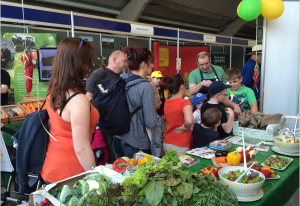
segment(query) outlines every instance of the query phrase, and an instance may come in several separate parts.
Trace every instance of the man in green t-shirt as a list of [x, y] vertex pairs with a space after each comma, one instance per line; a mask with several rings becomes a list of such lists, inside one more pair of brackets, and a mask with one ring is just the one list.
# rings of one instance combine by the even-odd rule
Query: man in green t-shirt
[[257, 112], [258, 108], [256, 98], [254, 93], [253, 90], [241, 84], [243, 78], [239, 69], [237, 68], [231, 68], [226, 71], [226, 78], [232, 87], [233, 88], [228, 89], [227, 91], [227, 95], [231, 101], [239, 105], [241, 109], [242, 112], [249, 110], [251, 110], [251, 113]]
[[[225, 83], [227, 82], [226, 79], [225, 73], [222, 67], [217, 66], [211, 64], [211, 58], [209, 53], [205, 52], [200, 52], [197, 56], [196, 60], [199, 67], [192, 71], [189, 76], [189, 91], [190, 95], [193, 95], [200, 92], [200, 93], [207, 94], [208, 92], [208, 88], [211, 84], [212, 82], [217, 81], [221, 81]], [[229, 98], [225, 98], [223, 101], [223, 104], [230, 107], [233, 107], [234, 111], [236, 115], [240, 115], [241, 111], [240, 107], [236, 104], [229, 100]]]

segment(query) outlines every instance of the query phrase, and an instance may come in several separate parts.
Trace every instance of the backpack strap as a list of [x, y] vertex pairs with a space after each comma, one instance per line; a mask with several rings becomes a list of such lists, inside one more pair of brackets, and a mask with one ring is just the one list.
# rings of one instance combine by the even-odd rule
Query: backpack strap
[[67, 99], [65, 104], [60, 112], [60, 116], [62, 116], [62, 113], [64, 108], [70, 100], [78, 94], [81, 94], [79, 93], [75, 93], [72, 95]]
[[9, 128], [4, 126], [4, 128], [3, 126], [0, 130], [7, 133], [11, 135], [13, 135], [17, 132]]

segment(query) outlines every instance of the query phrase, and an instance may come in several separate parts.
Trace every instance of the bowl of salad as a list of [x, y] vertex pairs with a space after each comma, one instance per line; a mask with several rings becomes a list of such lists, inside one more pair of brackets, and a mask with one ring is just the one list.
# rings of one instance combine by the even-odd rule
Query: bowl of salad
[[295, 143], [292, 136], [284, 135], [280, 135], [275, 137], [274, 138], [274, 142], [277, 147], [281, 150], [285, 152], [292, 153], [299, 153], [299, 137], [296, 137], [295, 139]]
[[245, 170], [244, 171], [244, 167], [236, 166], [232, 166], [228, 167], [225, 167], [219, 170], [219, 177], [221, 181], [223, 184], [227, 184], [229, 188], [230, 188], [239, 196], [251, 196], [258, 192], [262, 187], [265, 181], [265, 177], [263, 174], [256, 170], [250, 169], [238, 183], [234, 182], [237, 178], [241, 176]]

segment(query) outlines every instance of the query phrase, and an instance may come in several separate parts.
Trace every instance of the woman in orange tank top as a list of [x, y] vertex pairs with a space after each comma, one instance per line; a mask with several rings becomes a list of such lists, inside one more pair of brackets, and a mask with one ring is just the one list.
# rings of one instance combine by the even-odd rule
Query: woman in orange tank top
[[92, 134], [96, 125], [99, 120], [99, 112], [94, 108], [85, 95], [85, 87], [83, 83], [83, 79], [90, 74], [94, 59], [94, 48], [89, 44], [78, 38], [71, 38], [67, 37], [59, 44], [53, 61], [52, 76], [49, 84], [47, 101], [46, 101], [50, 124], [50, 133], [57, 141], [50, 137], [43, 167], [40, 173], [43, 178], [46, 182], [51, 183], [59, 181], [81, 173], [90, 169], [96, 165], [94, 155], [91, 146]]

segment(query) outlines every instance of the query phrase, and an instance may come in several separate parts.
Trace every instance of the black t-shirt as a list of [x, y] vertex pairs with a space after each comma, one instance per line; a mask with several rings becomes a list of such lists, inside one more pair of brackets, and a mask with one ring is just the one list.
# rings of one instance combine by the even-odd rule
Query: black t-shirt
[[103, 67], [104, 68], [100, 68], [92, 72], [90, 76], [87, 78], [86, 85], [86, 91], [91, 93], [94, 94], [95, 94], [95, 90], [94, 83], [99, 80], [101, 80], [105, 78], [115, 79], [117, 80], [121, 79], [120, 74], [117, 74], [111, 70], [107, 68]]
[[[207, 102], [203, 103], [203, 104], [201, 108], [201, 115], [203, 115], [206, 110], [210, 108], [216, 108], [220, 110], [222, 114], [221, 120], [221, 124], [228, 122], [227, 121], [227, 116], [224, 109], [223, 109], [221, 105], [217, 104], [211, 104]], [[221, 139], [222, 138], [229, 136], [229, 134], [224, 131], [221, 125], [217, 128], [217, 130]]]
[[214, 141], [221, 138], [219, 138], [219, 133], [216, 131], [215, 131], [212, 129], [205, 128], [200, 125], [202, 124], [195, 124], [193, 130], [192, 135], [193, 133], [193, 142], [194, 148], [199, 148], [209, 144], [209, 143]]
[[[9, 73], [5, 70], [1, 69], [1, 85], [7, 85], [8, 87], [9, 89], [10, 87], [10, 78]], [[7, 93], [1, 94], [1, 106], [9, 104], [8, 103], [8, 91]]]
[[163, 86], [161, 85], [159, 90], [158, 90], [160, 97], [160, 99], [162, 103], [160, 107], [157, 111], [157, 114], [160, 116], [164, 115], [164, 106], [165, 102], [164, 91], [165, 86]]

